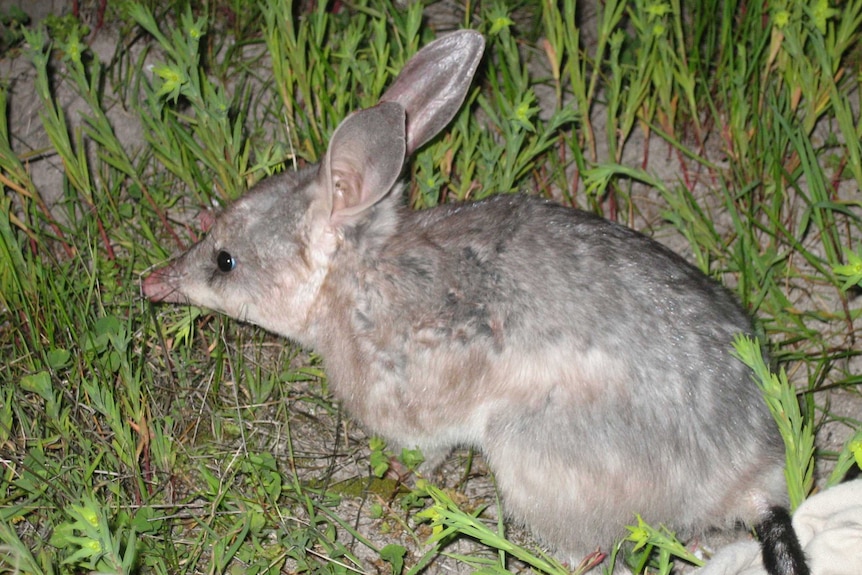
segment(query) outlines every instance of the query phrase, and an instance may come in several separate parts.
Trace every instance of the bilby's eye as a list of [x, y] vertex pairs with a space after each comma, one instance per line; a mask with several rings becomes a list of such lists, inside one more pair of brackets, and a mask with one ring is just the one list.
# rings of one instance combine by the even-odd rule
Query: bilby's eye
[[229, 272], [233, 270], [236, 266], [236, 261], [230, 253], [226, 251], [222, 250], [217, 253], [216, 261], [218, 268], [223, 272]]

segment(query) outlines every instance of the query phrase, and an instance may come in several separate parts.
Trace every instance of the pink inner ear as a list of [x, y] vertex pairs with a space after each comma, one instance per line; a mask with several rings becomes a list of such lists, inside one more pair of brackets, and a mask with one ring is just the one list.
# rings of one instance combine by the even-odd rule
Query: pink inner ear
[[363, 179], [361, 174], [355, 169], [349, 169], [343, 170], [332, 166], [332, 208], [333, 214], [343, 213], [348, 216], [352, 213], [351, 209], [359, 206], [362, 202], [362, 191]]
[[377, 106], [351, 114], [338, 127], [332, 137], [325, 161], [321, 165], [318, 181], [331, 197], [331, 216], [334, 222], [345, 222], [357, 216], [383, 198], [392, 188], [400, 174], [405, 158], [405, 113], [400, 105], [393, 103], [382, 103]]

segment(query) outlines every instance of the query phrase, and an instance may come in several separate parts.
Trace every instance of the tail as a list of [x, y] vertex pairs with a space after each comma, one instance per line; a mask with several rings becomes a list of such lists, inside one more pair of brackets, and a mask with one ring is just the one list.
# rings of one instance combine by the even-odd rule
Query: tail
[[810, 575], [810, 571], [806, 563], [804, 552], [793, 528], [790, 515], [784, 507], [771, 507], [760, 523], [755, 529], [760, 542], [764, 567], [769, 575]]

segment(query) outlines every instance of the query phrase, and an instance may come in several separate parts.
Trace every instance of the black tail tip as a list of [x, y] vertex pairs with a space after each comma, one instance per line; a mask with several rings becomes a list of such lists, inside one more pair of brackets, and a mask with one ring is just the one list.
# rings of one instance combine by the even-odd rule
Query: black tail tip
[[756, 531], [760, 542], [764, 567], [769, 575], [811, 575], [803, 551], [792, 524], [791, 517], [785, 508], [776, 506], [770, 508], [757, 527]]

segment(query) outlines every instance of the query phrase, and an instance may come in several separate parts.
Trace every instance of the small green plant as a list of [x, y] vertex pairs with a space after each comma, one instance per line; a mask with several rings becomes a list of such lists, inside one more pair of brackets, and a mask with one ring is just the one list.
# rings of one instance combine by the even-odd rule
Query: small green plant
[[835, 265], [832, 270], [836, 275], [844, 278], [845, 282], [841, 287], [842, 291], [846, 291], [852, 287], [862, 285], [862, 254], [848, 250], [845, 252], [847, 263], [842, 265]]
[[835, 466], [826, 483], [827, 486], [833, 486], [845, 480], [847, 472], [854, 466], [862, 468], [862, 430], [857, 429], [855, 432], [845, 443], [844, 447], [838, 456]]
[[572, 572], [555, 559], [544, 554], [539, 554], [508, 541], [505, 537], [502, 522], [499, 523], [496, 530], [488, 527], [479, 518], [482, 508], [469, 514], [461, 510], [445, 491], [426, 482], [421, 482], [416, 486], [431, 498], [433, 503], [429, 508], [419, 513], [419, 517], [430, 522], [432, 534], [428, 542], [435, 545], [434, 552], [442, 552], [445, 544], [454, 537], [466, 535], [499, 552], [499, 558], [495, 560], [464, 556], [455, 557], [483, 573], [510, 573], [507, 569], [507, 555], [516, 558], [539, 572], [551, 575], [578, 574], [583, 573], [594, 567], [601, 557], [589, 557]]
[[653, 567], [654, 571], [663, 575], [669, 575], [674, 565], [672, 558], [679, 558], [694, 566], [703, 566], [704, 562], [692, 553], [676, 539], [675, 535], [664, 527], [655, 528], [645, 522], [638, 515], [637, 526], [628, 527], [630, 534], [625, 540], [634, 544], [631, 554], [634, 573], [642, 573], [648, 565]]
[[136, 535], [133, 527], [127, 530], [122, 526], [111, 527], [107, 513], [92, 497], [86, 497], [81, 503], [72, 505], [65, 510], [68, 520], [56, 526], [49, 542], [67, 556], [62, 563], [76, 569], [85, 569], [105, 572], [131, 574], [135, 563]]
[[[180, 17], [180, 25], [168, 35], [163, 34], [153, 14], [141, 5], [135, 3], [130, 10], [131, 17], [157, 41], [168, 57], [168, 62], [155, 66], [153, 70], [160, 82], [154, 86], [147, 82], [142, 84], [147, 108], [139, 115], [147, 124], [148, 142], [160, 161], [174, 174], [184, 179], [191, 189], [216, 190], [216, 198], [222, 201], [234, 200], [265, 174], [271, 174], [281, 160], [283, 153], [276, 145], [254, 150], [244, 128], [248, 111], [244, 101], [247, 96], [242, 89], [231, 98], [225, 88], [208, 78], [201, 66], [201, 43], [206, 33], [206, 17], [195, 17], [188, 7]], [[192, 114], [182, 112], [176, 105], [180, 98], [191, 106]], [[260, 159], [256, 165], [249, 164], [252, 157]]]
[[759, 342], [740, 335], [734, 342], [736, 356], [753, 371], [755, 380], [762, 391], [786, 446], [786, 465], [785, 472], [790, 500], [791, 509], [798, 507], [811, 491], [813, 484], [814, 458], [814, 434], [810, 422], [805, 419], [800, 409], [794, 388], [790, 384], [783, 369], [778, 375], [770, 372], [764, 361]]
[[[385, 441], [378, 437], [372, 437], [369, 443], [370, 451], [370, 462], [372, 469], [372, 474], [379, 478], [384, 476], [391, 468], [391, 462], [395, 454], [386, 449]], [[397, 458], [400, 464], [404, 465], [406, 471], [414, 473], [425, 460], [420, 450], [403, 448]]]

